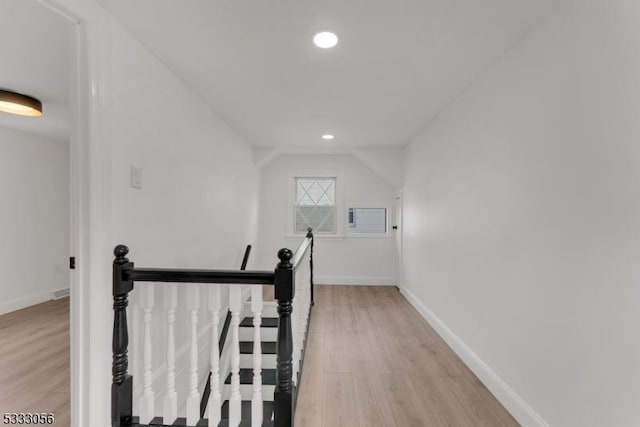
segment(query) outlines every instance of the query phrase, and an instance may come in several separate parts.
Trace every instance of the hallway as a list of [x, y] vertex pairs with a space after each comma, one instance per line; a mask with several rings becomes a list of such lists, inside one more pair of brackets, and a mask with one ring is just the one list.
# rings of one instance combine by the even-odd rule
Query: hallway
[[[316, 286], [316, 302], [311, 323], [295, 425], [302, 427], [339, 426], [383, 427], [427, 426], [486, 427], [517, 426], [516, 422], [410, 305], [394, 287]], [[0, 407], [10, 412], [51, 412], [55, 414], [56, 425], [66, 426], [69, 422], [68, 298], [45, 303], [0, 317], [0, 326], [4, 344], [0, 352]]]
[[519, 425], [394, 287], [316, 286], [315, 306], [312, 315], [296, 416], [296, 425], [302, 427], [360, 426], [365, 427], [382, 426], [386, 427], [425, 426], [487, 427], [514, 426]]
[[0, 333], [2, 345], [0, 347], [0, 408], [2, 413], [53, 413], [55, 418], [54, 426], [69, 426], [70, 422], [69, 324], [69, 297], [50, 301], [4, 315], [0, 317]]

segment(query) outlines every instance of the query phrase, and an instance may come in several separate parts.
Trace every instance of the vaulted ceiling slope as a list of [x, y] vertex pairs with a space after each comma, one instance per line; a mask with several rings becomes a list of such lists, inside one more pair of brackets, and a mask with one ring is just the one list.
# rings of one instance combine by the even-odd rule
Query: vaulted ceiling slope
[[70, 50], [69, 33], [71, 25], [62, 17], [36, 1], [14, 0], [0, 0], [0, 88], [30, 95], [42, 101], [44, 114], [38, 118], [18, 116], [0, 112], [0, 126], [59, 140], [67, 140], [69, 135], [69, 78]]
[[[323, 133], [335, 133], [336, 139], [328, 144], [346, 146], [383, 146], [404, 144], [485, 69], [541, 21], [552, 8], [555, 0], [289, 0], [267, 1], [243, 0], [100, 0], [108, 10], [171, 69], [205, 98], [212, 108], [253, 145], [275, 147], [320, 146]], [[312, 35], [321, 30], [335, 31], [340, 41], [334, 49], [318, 49], [312, 43]]]

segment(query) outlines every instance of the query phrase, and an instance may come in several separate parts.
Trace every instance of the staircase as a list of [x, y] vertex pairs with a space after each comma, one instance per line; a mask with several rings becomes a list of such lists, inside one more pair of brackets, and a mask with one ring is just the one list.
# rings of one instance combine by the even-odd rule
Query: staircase
[[[261, 393], [263, 401], [263, 409], [262, 414], [263, 426], [273, 426], [274, 406], [273, 398], [276, 382], [276, 356], [278, 320], [277, 307], [276, 303], [264, 303], [263, 316], [270, 316], [261, 318], [260, 333], [261, 339], [261, 355], [260, 362], [262, 377], [262, 384]], [[253, 385], [254, 333], [253, 316], [248, 316], [243, 318], [239, 325], [240, 382], [241, 406], [241, 426], [251, 426]], [[229, 412], [229, 399], [223, 402], [221, 413], [221, 426], [228, 426]], [[225, 379], [223, 395], [231, 395], [231, 376], [230, 372]], [[250, 312], [251, 303], [245, 303], [245, 312]], [[206, 399], [202, 408], [202, 414], [206, 413]], [[209, 384], [203, 395], [208, 396]]]
[[[310, 229], [295, 253], [285, 248], [278, 252], [279, 262], [273, 271], [244, 271], [250, 247], [246, 251], [242, 270], [191, 270], [138, 268], [126, 258], [129, 249], [121, 245], [116, 248], [114, 266], [114, 321], [113, 340], [112, 427], [155, 426], [261, 426], [290, 427], [294, 425], [296, 399], [313, 299], [313, 235]], [[140, 309], [144, 314], [142, 327], [140, 381], [134, 394], [133, 377], [128, 371], [128, 347], [129, 343], [127, 314], [128, 296], [137, 282], [150, 282], [141, 287]], [[154, 387], [154, 358], [152, 354], [151, 335], [155, 287], [161, 287], [164, 297], [163, 309], [166, 316], [166, 381], [157, 397]], [[186, 300], [189, 322], [189, 350], [188, 377], [181, 384], [188, 383], [187, 391], [179, 393], [176, 377], [175, 323], [177, 306], [177, 287], [186, 288]], [[210, 369], [205, 373], [199, 372], [199, 356], [202, 343], [198, 343], [202, 297], [207, 299], [209, 326]], [[223, 327], [222, 337], [219, 341], [220, 310], [225, 289], [229, 296], [229, 313]], [[263, 288], [266, 284], [274, 286], [275, 301], [263, 301]], [[200, 394], [198, 386], [202, 374], [209, 374], [209, 379], [204, 393]], [[229, 357], [229, 366], [221, 362], [226, 353]], [[186, 416], [177, 416], [183, 410]]]
[[[274, 406], [274, 394], [276, 383], [276, 355], [278, 318], [275, 304], [273, 305], [265, 305], [264, 314], [273, 317], [261, 317], [261, 357], [263, 410], [262, 414], [263, 426], [273, 426]], [[253, 317], [246, 317], [241, 321], [239, 330], [240, 366], [240, 393], [242, 397], [241, 406], [241, 426], [251, 426], [252, 403], [251, 399], [253, 394], [253, 365], [254, 347], [253, 336], [254, 332]], [[221, 411], [222, 422], [220, 426], [227, 425], [229, 414], [229, 400], [225, 400]], [[225, 387], [231, 389], [231, 372], [225, 379]]]

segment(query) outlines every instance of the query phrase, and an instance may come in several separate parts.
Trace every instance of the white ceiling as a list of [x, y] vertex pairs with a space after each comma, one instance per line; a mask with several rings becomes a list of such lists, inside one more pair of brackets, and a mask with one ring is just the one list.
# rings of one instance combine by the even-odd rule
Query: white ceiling
[[[252, 144], [259, 146], [368, 146], [404, 144], [458, 94], [483, 70], [543, 19], [553, 5], [554, 0], [290, 0], [268, 1], [244, 0], [100, 0], [131, 32], [194, 89], [198, 91], [221, 116]], [[336, 48], [327, 50], [316, 48], [311, 41], [313, 34], [321, 30], [335, 31], [341, 40]], [[320, 136], [327, 132], [336, 134], [332, 143], [321, 142]]]
[[[382, 146], [404, 144], [467, 86], [483, 70], [543, 19], [557, 0], [327, 0], [320, 2], [293, 0], [265, 1], [243, 0], [135, 0], [100, 0], [129, 30], [205, 99], [220, 115], [252, 144], [258, 146], [329, 151], [361, 146]], [[0, 5], [0, 87], [32, 95], [43, 101], [45, 113], [41, 118], [26, 118], [0, 113], [0, 125], [58, 139], [67, 139], [69, 130], [68, 87], [69, 25], [64, 19], [35, 1], [1, 0]], [[328, 50], [317, 49], [311, 42], [312, 35], [319, 30], [330, 30], [339, 34], [340, 42], [336, 48]], [[322, 133], [333, 133], [337, 137], [332, 143], [320, 140]]]
[[60, 140], [67, 140], [69, 133], [69, 59], [70, 52], [69, 39], [70, 24], [63, 18], [34, 0], [0, 0], [0, 58], [2, 58], [0, 69], [0, 88], [30, 95], [40, 100], [43, 104], [43, 115], [39, 117], [23, 117], [0, 112], [0, 126]]

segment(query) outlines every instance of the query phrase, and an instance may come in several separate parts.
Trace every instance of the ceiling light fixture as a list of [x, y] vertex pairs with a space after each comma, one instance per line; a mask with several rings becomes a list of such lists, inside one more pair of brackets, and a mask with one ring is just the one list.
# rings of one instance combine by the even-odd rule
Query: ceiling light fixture
[[333, 140], [335, 138], [334, 135], [330, 134], [324, 134], [323, 136], [322, 134], [322, 139], [325, 140]]
[[42, 115], [42, 103], [38, 100], [32, 97], [10, 91], [2, 90], [0, 88], [0, 111], [18, 115], [37, 117]]
[[326, 49], [334, 47], [338, 42], [338, 38], [335, 33], [329, 32], [319, 32], [313, 37], [313, 41], [315, 45], [321, 48]]

